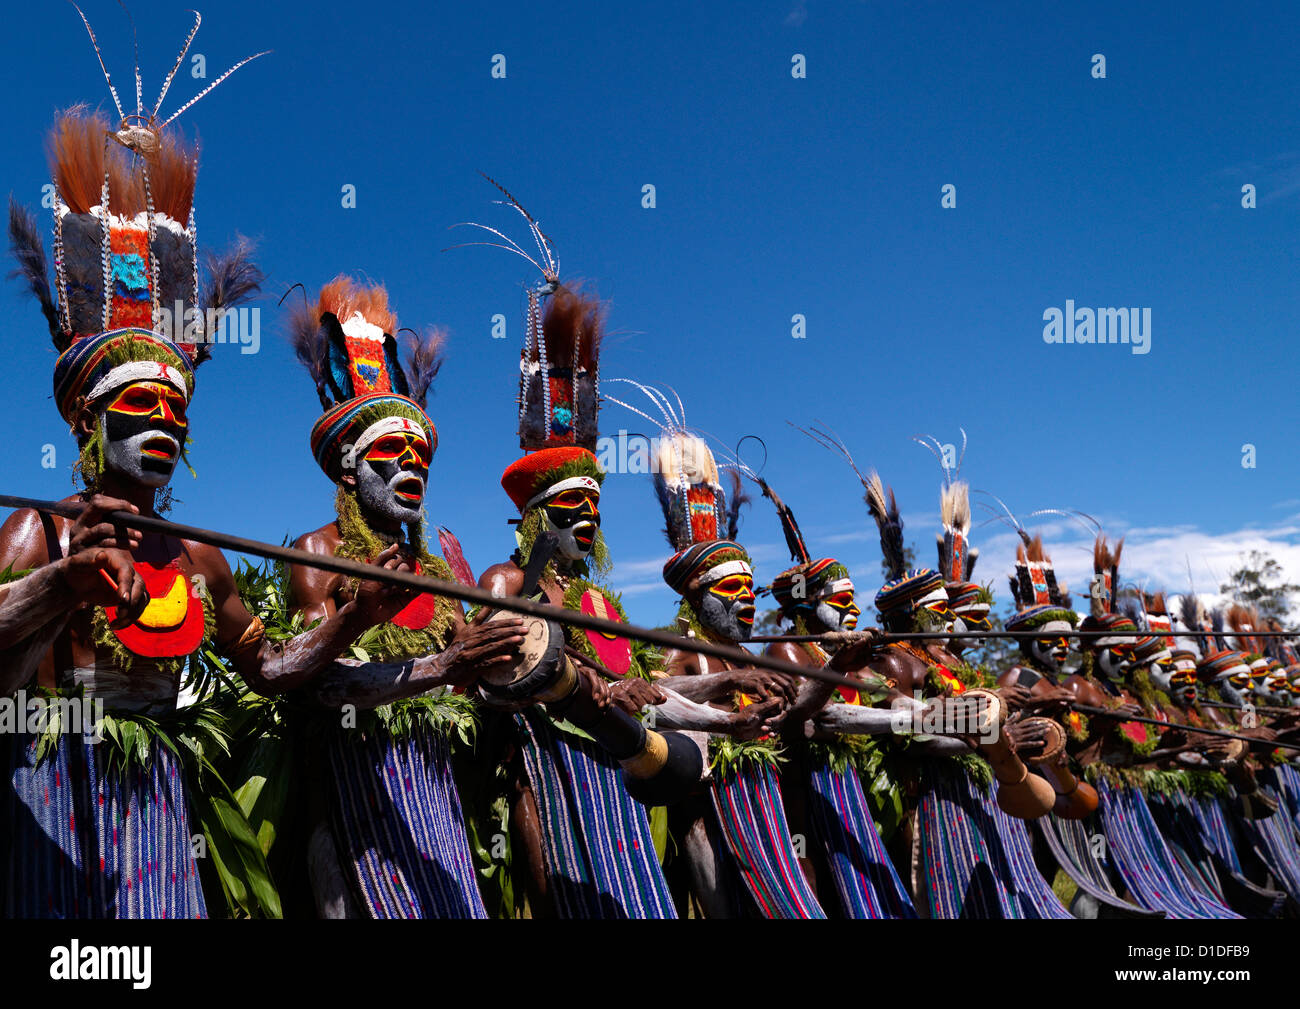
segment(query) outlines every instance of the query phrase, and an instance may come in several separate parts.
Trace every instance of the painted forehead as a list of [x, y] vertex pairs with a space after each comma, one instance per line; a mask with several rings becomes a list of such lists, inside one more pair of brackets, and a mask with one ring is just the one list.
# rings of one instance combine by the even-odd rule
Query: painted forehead
[[108, 395], [105, 407], [106, 413], [120, 416], [148, 418], [161, 411], [164, 417], [184, 424], [188, 402], [187, 398], [170, 385], [152, 381], [131, 383]]
[[420, 431], [399, 431], [380, 435], [366, 451], [365, 458], [372, 461], [395, 460], [404, 456], [409, 452], [413, 452], [426, 466], [432, 458], [432, 448], [427, 438]]

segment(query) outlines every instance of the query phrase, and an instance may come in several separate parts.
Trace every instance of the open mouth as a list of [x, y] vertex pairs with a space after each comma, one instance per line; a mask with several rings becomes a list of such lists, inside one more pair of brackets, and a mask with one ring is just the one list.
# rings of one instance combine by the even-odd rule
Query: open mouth
[[738, 610], [736, 614], [736, 618], [738, 622], [748, 625], [752, 625], [755, 619], [756, 609], [754, 606], [745, 606]]
[[174, 440], [165, 436], [155, 436], [145, 441], [141, 448], [142, 455], [150, 459], [169, 462], [173, 459], [176, 449], [176, 444]]
[[849, 615], [843, 620], [842, 625], [845, 628], [850, 630], [855, 628], [857, 623], [857, 615]]
[[590, 549], [594, 542], [595, 534], [595, 526], [590, 523], [582, 523], [574, 527], [573, 534], [575, 542], [584, 550]]
[[422, 499], [424, 489], [423, 484], [418, 478], [408, 477], [398, 482], [393, 488], [394, 496], [405, 502], [418, 504]]

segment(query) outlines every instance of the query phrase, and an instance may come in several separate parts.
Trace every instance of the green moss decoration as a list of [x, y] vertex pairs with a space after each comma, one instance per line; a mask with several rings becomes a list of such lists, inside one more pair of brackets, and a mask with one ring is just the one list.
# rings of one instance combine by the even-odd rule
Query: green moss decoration
[[[392, 662], [434, 654], [445, 649], [458, 610], [456, 602], [450, 598], [437, 596], [434, 619], [425, 628], [417, 630], [402, 627], [389, 622], [370, 628], [351, 646], [351, 656], [364, 661]], [[365, 563], [378, 555], [387, 545], [365, 520], [355, 496], [340, 485], [335, 502], [341, 541], [335, 556]], [[429, 553], [421, 524], [411, 528], [411, 548], [425, 575], [453, 582], [454, 577], [447, 562]]]
[[101, 426], [97, 424], [95, 430], [80, 447], [79, 456], [72, 469], [74, 486], [80, 483], [86, 494], [95, 494], [98, 490], [106, 467], [103, 446], [103, 435]]
[[1143, 668], [1133, 673], [1130, 677], [1130, 686], [1132, 692], [1149, 717], [1155, 717], [1157, 713], [1172, 703], [1168, 695], [1157, 689], [1151, 680], [1147, 669]]

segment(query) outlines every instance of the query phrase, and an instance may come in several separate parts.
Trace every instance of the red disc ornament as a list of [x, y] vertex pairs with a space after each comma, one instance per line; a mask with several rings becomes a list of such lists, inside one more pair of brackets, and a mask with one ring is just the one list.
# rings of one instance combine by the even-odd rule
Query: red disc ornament
[[[143, 580], [151, 600], [134, 624], [111, 631], [132, 654], [150, 658], [171, 658], [189, 655], [196, 651], [203, 639], [205, 623], [203, 604], [175, 560], [161, 569], [138, 559], [134, 564], [135, 571]], [[110, 624], [117, 618], [117, 607], [105, 607], [105, 613]]]
[[[392, 623], [403, 628], [413, 630], [422, 630], [430, 624], [436, 615], [437, 597], [431, 593], [425, 592], [417, 596], [392, 618]], [[421, 564], [417, 559], [414, 564], [414, 573], [418, 575], [423, 573]]]
[[[621, 676], [626, 675], [631, 667], [632, 654], [631, 645], [628, 639], [589, 630], [584, 632], [595, 652], [597, 660], [612, 673]], [[600, 592], [589, 588], [583, 594], [580, 601], [580, 609], [582, 613], [617, 622], [624, 622], [618, 612]]]

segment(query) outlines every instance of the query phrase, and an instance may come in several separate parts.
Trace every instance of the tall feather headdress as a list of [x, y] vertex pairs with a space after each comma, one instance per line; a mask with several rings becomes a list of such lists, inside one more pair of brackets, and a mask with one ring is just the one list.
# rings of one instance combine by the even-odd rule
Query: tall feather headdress
[[500, 240], [462, 243], [451, 248], [480, 245], [505, 249], [527, 260], [541, 273], [541, 281], [528, 289], [524, 346], [521, 355], [518, 407], [519, 446], [528, 453], [505, 470], [501, 484], [522, 513], [574, 485], [597, 491], [604, 476], [594, 454], [599, 435], [598, 418], [600, 402], [599, 358], [604, 331], [606, 308], [597, 298], [562, 284], [553, 244], [532, 215], [510, 193], [492, 179], [484, 176], [505, 198], [496, 202], [511, 208], [523, 217], [536, 250], [535, 256], [496, 228], [468, 221], [453, 227], [475, 227]]
[[223, 312], [255, 295], [262, 279], [243, 240], [226, 256], [208, 258], [208, 283], [201, 285], [193, 202], [198, 160], [198, 149], [169, 124], [251, 58], [237, 64], [165, 120], [160, 117], [161, 104], [200, 24], [198, 16], [152, 110], [145, 110], [137, 53], [135, 74], [136, 112], [125, 113], [88, 21], [79, 9], [120, 118], [116, 128], [102, 115], [79, 105], [59, 114], [47, 140], [54, 185], [54, 290], [51, 294], [46, 256], [32, 215], [10, 200], [9, 240], [28, 290], [38, 299], [59, 356], [54, 377], [56, 405], [70, 424], [83, 405], [144, 376], [171, 384], [188, 397], [193, 392], [193, 369], [209, 356]]

